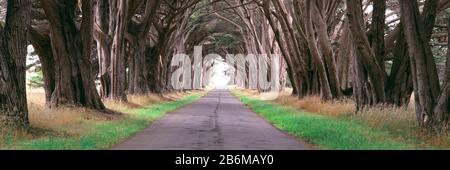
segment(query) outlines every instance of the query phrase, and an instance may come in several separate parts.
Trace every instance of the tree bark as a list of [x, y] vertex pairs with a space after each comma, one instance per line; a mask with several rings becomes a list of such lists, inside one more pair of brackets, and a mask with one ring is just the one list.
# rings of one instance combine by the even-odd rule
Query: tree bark
[[307, 37], [307, 41], [309, 49], [318, 72], [318, 75], [320, 83], [321, 95], [322, 99], [327, 100], [331, 100], [333, 97], [333, 95], [330, 88], [330, 83], [327, 74], [324, 62], [324, 58], [319, 54], [319, 51], [316, 45], [315, 31], [313, 27], [313, 23], [312, 18], [313, 12], [317, 12], [314, 10], [315, 6], [314, 1], [310, 0], [306, 0], [306, 11], [307, 9], [306, 16], [306, 22], [305, 24]]
[[28, 128], [29, 126], [25, 79], [25, 69], [27, 49], [27, 33], [30, 22], [31, 4], [29, 0], [8, 0], [7, 9], [6, 22], [4, 28], [0, 25], [0, 124], [12, 127], [21, 128]]
[[149, 68], [148, 64], [150, 64], [148, 60], [147, 55], [151, 49], [147, 47], [147, 43], [145, 38], [144, 40], [138, 40], [135, 45], [133, 57], [131, 57], [129, 64], [130, 76], [128, 92], [130, 94], [141, 95], [150, 92], [149, 83], [150, 85], [150, 80], [148, 76]]
[[[443, 125], [447, 125], [449, 121], [450, 109], [450, 50], [448, 50], [447, 53], [447, 63], [445, 72], [444, 83], [442, 86], [442, 89], [441, 94], [438, 99], [438, 102], [434, 110], [436, 114], [436, 121], [438, 121], [438, 123]], [[448, 22], [448, 34], [450, 37], [450, 19]], [[450, 49], [450, 38], [448, 41], [448, 49]]]
[[[450, 109], [450, 50], [448, 50], [447, 53], [447, 57], [445, 75], [441, 93], [438, 99], [438, 101], [434, 111], [436, 115], [436, 119], [439, 121], [437, 123], [443, 126], [444, 126], [448, 125], [449, 121]], [[448, 34], [450, 37], [450, 19], [448, 22]], [[448, 41], [448, 49], [450, 49], [450, 38]]]
[[384, 41], [385, 33], [385, 21], [386, 5], [386, 1], [384, 0], [373, 0], [373, 14], [371, 28], [371, 45], [379, 65], [384, 72], [385, 68], [384, 64], [385, 62], [385, 39]]
[[6, 17], [6, 22], [4, 28], [0, 25], [0, 124], [16, 127], [25, 128], [29, 127], [27, 102], [25, 80], [25, 69], [27, 50], [27, 34], [30, 23], [31, 4], [29, 0], [8, 0], [7, 12]]
[[77, 0], [42, 0], [44, 10], [50, 25], [52, 49], [55, 60], [55, 89], [52, 95], [51, 103], [51, 107], [57, 107], [65, 105], [72, 105], [81, 106], [93, 109], [104, 110], [105, 108], [100, 98], [94, 83], [94, 76], [91, 70], [91, 53], [93, 38], [93, 11], [94, 1], [82, 1], [82, 19], [80, 29], [78, 29], [75, 22], [76, 18], [75, 13], [77, 5]]
[[[288, 26], [286, 23], [286, 18], [281, 19], [277, 20], [280, 22], [275, 21], [278, 18], [272, 15], [271, 4], [273, 3], [270, 1], [263, 1], [263, 8], [264, 14], [270, 25], [274, 33], [275, 38], [277, 43], [284, 58], [288, 66], [288, 73], [294, 90], [292, 95], [300, 97], [303, 97], [307, 95], [309, 87], [310, 87], [307, 79], [308, 75], [306, 68], [307, 63], [300, 58], [300, 53], [299, 48], [295, 48], [293, 42], [295, 39], [295, 35], [292, 35], [293, 31], [289, 31]], [[277, 3], [278, 6], [282, 5], [282, 3]], [[283, 17], [281, 14], [279, 17]]]
[[55, 89], [55, 81], [56, 83], [55, 74], [55, 63], [53, 54], [52, 50], [52, 46], [49, 33], [50, 29], [46, 27], [44, 28], [41, 27], [35, 28], [30, 28], [29, 35], [29, 40], [33, 46], [37, 53], [41, 64], [43, 75], [45, 95], [46, 95], [46, 104], [49, 108], [51, 105], [51, 101], [52, 95]]
[[165, 91], [165, 79], [166, 81], [164, 70], [165, 63], [164, 61], [167, 56], [165, 52], [166, 45], [167, 41], [166, 34], [159, 32], [161, 33], [157, 33], [161, 36], [158, 39], [158, 44], [153, 54], [150, 55], [150, 68], [149, 78], [150, 76], [153, 80], [154, 79], [150, 84], [150, 91], [156, 93], [161, 93]]
[[427, 128], [442, 127], [440, 118], [435, 115], [434, 110], [440, 93], [439, 80], [434, 77], [437, 77], [437, 73], [431, 49], [426, 40], [425, 26], [420, 16], [419, 7], [417, 1], [400, 0], [401, 16], [402, 23], [403, 23], [411, 61], [411, 66], [413, 74], [413, 81], [415, 94], [416, 112], [418, 121], [421, 126]]
[[[407, 44], [403, 30], [401, 30], [394, 46], [394, 50], [392, 53], [394, 57], [393, 66], [392, 64], [391, 72], [387, 80], [386, 87], [386, 95], [388, 103], [397, 106], [404, 106], [409, 104], [412, 93], [414, 89], [413, 85], [411, 68], [410, 63], [410, 57], [409, 57]], [[400, 27], [403, 29], [403, 26]]]
[[[328, 34], [328, 27], [325, 14], [327, 12], [323, 6], [324, 4], [320, 3], [316, 3], [316, 5], [314, 5], [314, 9], [310, 9], [315, 12], [311, 13], [316, 30], [318, 45], [320, 49], [325, 66], [330, 88], [333, 98], [340, 98], [342, 94], [339, 84], [340, 84], [339, 80], [337, 76], [337, 72], [334, 52], [332, 48], [331, 39]], [[329, 12], [334, 13], [337, 11], [328, 11]], [[318, 8], [321, 4], [320, 9]]]
[[152, 21], [156, 12], [156, 11], [160, 4], [160, 0], [146, 1], [142, 22], [134, 24], [135, 26], [131, 27], [128, 32], [133, 35], [134, 41], [131, 46], [132, 46], [134, 54], [131, 57], [129, 65], [129, 71], [130, 69], [129, 77], [130, 77], [128, 93], [140, 95], [148, 93], [151, 91], [150, 88], [151, 80], [149, 75], [150, 69], [150, 65], [151, 61], [149, 61], [151, 57], [148, 55], [153, 55], [154, 47], [151, 47], [149, 40], [149, 35], [151, 31]]
[[[411, 70], [409, 53], [408, 52], [408, 47], [404, 33], [403, 28], [403, 23], [400, 22], [393, 34], [392, 38], [386, 38], [388, 39], [395, 39], [395, 44], [391, 45], [386, 45], [387, 47], [391, 46], [394, 47], [393, 50], [394, 59], [392, 68], [386, 84], [386, 90], [387, 102], [394, 105], [399, 106], [403, 106], [408, 105], [413, 91], [414, 91], [412, 74]], [[424, 28], [425, 38], [426, 42], [429, 43], [431, 39], [434, 28], [436, 18], [436, 14], [440, 11], [438, 7], [439, 3], [437, 0], [429, 0], [425, 2], [423, 11], [421, 16], [425, 26]], [[387, 42], [394, 41], [390, 40]], [[438, 77], [433, 77], [436, 79]]]
[[[369, 41], [363, 28], [363, 19], [362, 6], [360, 0], [347, 0], [348, 16], [350, 29], [352, 33], [353, 41], [357, 50], [358, 60], [360, 60], [363, 66], [364, 70], [366, 70], [368, 77], [367, 81], [370, 83], [362, 82], [359, 84], [367, 84], [366, 89], [370, 92], [369, 101], [371, 102], [360, 104], [360, 106], [369, 105], [380, 104], [385, 102], [385, 89], [384, 91], [385, 83], [385, 71], [381, 68], [373, 51], [369, 43]], [[362, 70], [358, 70], [355, 72], [361, 73], [365, 72]], [[356, 68], [362, 68], [361, 66]], [[358, 79], [355, 80], [358, 81]]]
[[101, 97], [118, 101], [127, 101], [126, 91], [127, 89], [127, 82], [128, 84], [131, 78], [127, 75], [135, 71], [129, 69], [127, 73], [127, 67], [133, 59], [133, 55], [135, 51], [132, 47], [131, 38], [128, 33], [129, 28], [132, 27], [132, 17], [136, 14], [137, 10], [144, 1], [132, 0], [100, 0], [98, 3], [96, 13], [96, 22], [95, 26], [96, 34], [97, 48], [99, 59], [99, 75], [101, 86]]
[[343, 28], [342, 32], [338, 41], [339, 44], [336, 57], [337, 69], [338, 74], [338, 78], [340, 82], [340, 89], [342, 89], [343, 95], [351, 97], [353, 95], [352, 78], [354, 78], [352, 72], [352, 62], [353, 58], [352, 54], [354, 54], [354, 45], [352, 41], [351, 33], [348, 26], [348, 20], [345, 20], [342, 26]]
[[117, 5], [118, 10], [113, 19], [116, 21], [114, 31], [111, 50], [111, 86], [110, 99], [118, 101], [127, 101], [126, 90], [127, 85], [126, 78], [126, 47], [125, 36], [131, 17], [128, 12], [130, 9], [128, 1], [118, 0]]
[[97, 50], [99, 62], [99, 69], [100, 91], [100, 96], [103, 98], [110, 98], [111, 96], [111, 53], [112, 39], [112, 35], [114, 31], [114, 25], [115, 23], [112, 17], [115, 13], [115, 8], [111, 5], [114, 5], [113, 1], [105, 0], [98, 0], [97, 6], [95, 14], [95, 38], [97, 45]]

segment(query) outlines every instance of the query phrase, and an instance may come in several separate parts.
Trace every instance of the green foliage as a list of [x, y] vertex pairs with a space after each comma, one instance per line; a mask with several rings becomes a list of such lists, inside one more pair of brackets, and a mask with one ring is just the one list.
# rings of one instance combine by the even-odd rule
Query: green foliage
[[216, 47], [219, 47], [224, 46], [228, 48], [234, 48], [238, 46], [240, 42], [240, 40], [232, 34], [224, 33], [225, 34], [220, 34], [216, 36], [215, 35], [215, 39], [214, 43]]
[[414, 141], [399, 139], [387, 131], [372, 128], [360, 121], [354, 119], [342, 118], [338, 118], [304, 112], [298, 110], [290, 107], [281, 106], [263, 101], [240, 94], [237, 90], [233, 93], [243, 102], [278, 128], [311, 144], [320, 149], [332, 149], [355, 150], [384, 150], [393, 149], [397, 150], [410, 149], [418, 149], [422, 147]]
[[190, 19], [191, 26], [193, 24], [196, 24], [200, 22], [202, 16], [204, 15], [202, 10], [196, 10], [191, 14]]
[[193, 27], [195, 26], [193, 25], [202, 24], [202, 22], [206, 22], [204, 20], [207, 15], [208, 11], [207, 3], [208, 5], [209, 1], [207, 0], [203, 0], [199, 2], [198, 2], [190, 16], [189, 20], [188, 27]]
[[44, 86], [43, 75], [42, 71], [40, 71], [36, 73], [37, 74], [29, 78], [28, 82], [28, 86], [35, 88], [40, 88]]

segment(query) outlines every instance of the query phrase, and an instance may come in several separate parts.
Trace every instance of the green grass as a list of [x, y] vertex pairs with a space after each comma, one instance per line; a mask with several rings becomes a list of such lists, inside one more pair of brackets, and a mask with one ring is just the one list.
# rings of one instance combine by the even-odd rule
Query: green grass
[[305, 112], [289, 107], [279, 105], [259, 100], [245, 95], [238, 91], [233, 91], [234, 94], [245, 104], [270, 122], [279, 129], [288, 133], [313, 145], [316, 149], [349, 150], [398, 150], [421, 149], [416, 140], [415, 141], [400, 139], [394, 135], [387, 131], [372, 128], [362, 122], [355, 119], [330, 117], [328, 116]]
[[82, 135], [78, 136], [67, 136], [61, 137], [53, 136], [43, 137], [38, 139], [34, 139], [26, 141], [17, 141], [14, 145], [4, 146], [3, 149], [43, 150], [88, 150], [107, 149], [117, 144], [147, 127], [156, 120], [162, 117], [167, 113], [198, 100], [202, 96], [199, 94], [193, 94], [176, 101], [166, 102], [139, 109], [123, 111], [129, 113], [124, 117], [117, 120], [107, 121], [106, 120], [100, 121], [90, 121], [86, 124], [88, 131]]

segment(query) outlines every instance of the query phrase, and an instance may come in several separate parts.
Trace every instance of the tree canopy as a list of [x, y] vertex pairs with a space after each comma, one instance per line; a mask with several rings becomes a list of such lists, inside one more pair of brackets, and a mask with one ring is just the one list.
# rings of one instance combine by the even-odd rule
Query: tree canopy
[[[449, 14], [450, 0], [249, 0], [0, 0], [0, 117], [10, 124], [27, 127], [26, 85], [25, 80], [27, 46], [32, 45], [39, 58], [48, 108], [54, 108], [72, 105], [108, 112], [103, 104], [103, 100], [127, 101], [127, 95], [137, 94], [160, 93], [178, 90], [171, 83], [171, 78], [178, 67], [171, 64], [174, 55], [182, 53], [189, 54], [192, 61], [186, 67], [203, 68], [201, 78], [186, 73], [181, 79], [189, 79], [190, 84], [184, 90], [199, 88], [195, 83], [206, 84], [209, 78], [207, 72], [214, 64], [201, 62], [202, 67], [195, 65], [194, 51], [196, 46], [202, 46], [203, 54], [216, 53], [224, 57], [228, 54], [279, 54], [281, 58], [274, 58], [270, 55], [258, 55], [257, 62], [263, 61], [271, 70], [278, 69], [280, 73], [276, 83], [282, 88], [287, 84], [293, 88], [293, 96], [300, 98], [312, 95], [321, 96], [322, 100], [339, 100], [343, 98], [353, 98], [358, 111], [375, 106], [386, 105], [401, 107], [408, 105], [413, 95], [418, 123], [424, 128], [442, 131], [448, 124], [450, 89]], [[253, 77], [250, 72], [253, 68], [262, 69], [263, 65], [251, 62], [248, 55], [243, 65], [235, 64], [239, 58], [227, 61], [231, 68], [232, 84], [246, 88], [257, 89], [261, 92], [280, 89], [268, 89], [261, 85], [251, 83], [276, 79], [271, 75]], [[274, 60], [280, 60], [280, 67], [274, 67]]]

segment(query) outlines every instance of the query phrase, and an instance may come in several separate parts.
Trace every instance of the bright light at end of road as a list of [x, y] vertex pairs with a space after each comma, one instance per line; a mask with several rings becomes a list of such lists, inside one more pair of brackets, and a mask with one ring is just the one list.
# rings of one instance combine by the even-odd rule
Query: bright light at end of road
[[221, 60], [216, 60], [216, 62], [214, 66], [213, 67], [213, 74], [210, 80], [210, 86], [221, 89], [226, 88], [230, 81], [230, 76], [225, 73], [230, 69], [230, 66], [228, 64]]

